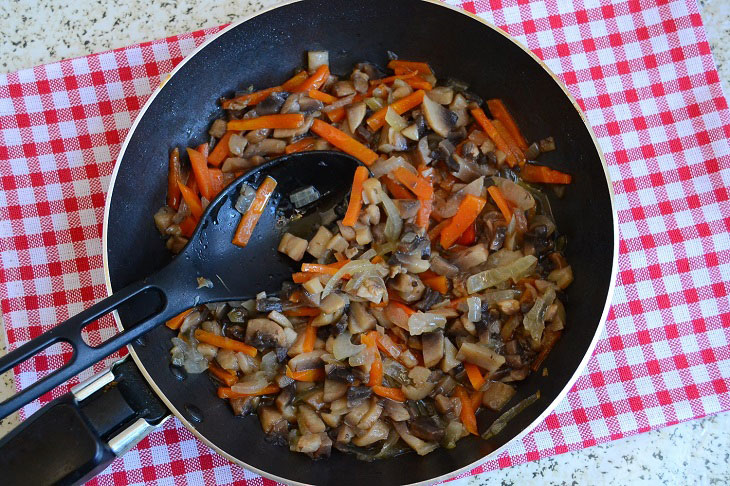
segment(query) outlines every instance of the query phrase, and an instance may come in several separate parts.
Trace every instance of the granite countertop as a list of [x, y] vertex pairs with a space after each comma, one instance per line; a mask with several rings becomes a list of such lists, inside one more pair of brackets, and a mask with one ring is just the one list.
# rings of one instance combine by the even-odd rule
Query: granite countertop
[[[208, 0], [174, 2], [165, 0], [153, 6], [139, 0], [117, 0], [112, 3], [99, 0], [88, 0], [84, 2], [15, 0], [0, 3], [0, 22], [5, 28], [0, 31], [0, 72], [9, 72], [70, 57], [75, 57], [234, 21], [239, 17], [277, 3], [271, 0], [232, 2], [219, 2]], [[451, 483], [459, 485], [504, 485], [541, 483], [545, 485], [626, 484], [631, 482], [633, 486], [661, 484], [730, 484], [730, 413], [725, 413], [593, 447], [495, 471]], [[730, 0], [698, 0], [725, 93], [730, 95]], [[0, 376], [0, 400], [14, 392], [11, 372]], [[0, 437], [18, 421], [14, 416], [0, 422]], [[0, 355], [5, 353], [5, 332], [3, 327], [0, 331]]]

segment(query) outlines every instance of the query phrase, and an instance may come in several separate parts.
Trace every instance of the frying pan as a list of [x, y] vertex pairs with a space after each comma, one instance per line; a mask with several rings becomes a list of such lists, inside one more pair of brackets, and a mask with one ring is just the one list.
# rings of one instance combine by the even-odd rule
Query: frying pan
[[[165, 198], [168, 150], [175, 146], [194, 146], [205, 141], [210, 123], [221, 115], [217, 100], [251, 84], [259, 88], [277, 84], [303, 63], [306, 50], [328, 50], [333, 73], [348, 73], [354, 63], [367, 60], [385, 66], [389, 49], [403, 58], [428, 61], [438, 75], [466, 81], [480, 96], [503, 98], [529, 141], [553, 135], [558, 149], [542, 156], [541, 162], [574, 175], [564, 199], [550, 198], [559, 229], [569, 238], [566, 253], [576, 279], [567, 291], [567, 329], [543, 365], [550, 374], [534, 373], [520, 384], [514, 403], [540, 390], [540, 399], [508, 423], [502, 432], [488, 442], [472, 436], [459, 441], [455, 449], [439, 449], [422, 458], [413, 453], [369, 464], [335, 451], [329, 459], [316, 462], [266, 440], [256, 417], [234, 417], [227, 403], [215, 396], [215, 386], [206, 374], [184, 376], [169, 364], [171, 330], [160, 326], [129, 347], [131, 358], [74, 389], [74, 394], [57, 400], [33, 416], [0, 443], [0, 463], [7, 476], [29, 484], [72, 483], [88, 479], [166, 419], [170, 411], [201, 441], [229, 460], [269, 478], [292, 484], [338, 484], [346, 477], [351, 485], [423, 483], [443, 479], [471, 466], [516, 440], [542, 420], [568, 391], [591, 355], [608, 311], [617, 266], [618, 234], [612, 191], [603, 157], [591, 130], [572, 97], [542, 62], [502, 31], [465, 12], [428, 0], [372, 0], [353, 2], [345, 0], [308, 0], [283, 4], [250, 17], [226, 29], [198, 49], [175, 69], [172, 76], [148, 101], [126, 138], [111, 180], [104, 221], [104, 266], [110, 293], [140, 279], [168, 263], [171, 259], [151, 219]], [[119, 329], [131, 327], [160, 305], [156, 294], [143, 294], [117, 311]], [[481, 414], [479, 427], [483, 431], [497, 415]]]

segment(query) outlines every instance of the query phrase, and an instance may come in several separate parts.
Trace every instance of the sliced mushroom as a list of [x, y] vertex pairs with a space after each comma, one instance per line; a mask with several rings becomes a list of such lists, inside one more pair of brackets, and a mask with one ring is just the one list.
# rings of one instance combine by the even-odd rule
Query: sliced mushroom
[[429, 368], [436, 366], [443, 357], [444, 353], [444, 336], [442, 332], [438, 331], [437, 332], [425, 333], [421, 336], [423, 358], [425, 366]]
[[166, 230], [173, 224], [173, 219], [176, 213], [175, 210], [168, 206], [163, 206], [155, 213], [154, 218], [155, 224], [159, 232], [164, 235], [166, 234]]
[[393, 425], [396, 431], [404, 442], [417, 452], [417, 454], [423, 456], [434, 450], [438, 447], [438, 443], [434, 442], [426, 442], [411, 434], [405, 422], [394, 422]]
[[394, 421], [405, 421], [410, 419], [410, 414], [406, 406], [402, 403], [387, 399], [383, 402], [384, 406], [384, 410], [383, 413], [385, 416], [390, 418]]
[[465, 271], [473, 267], [486, 262], [489, 255], [486, 245], [480, 243], [470, 247], [460, 253], [453, 261], [453, 262], [460, 270]]
[[319, 258], [323, 256], [326, 250], [326, 245], [333, 235], [326, 227], [320, 226], [317, 231], [314, 237], [310, 240], [307, 248], [307, 252], [315, 258]]
[[457, 358], [457, 350], [456, 348], [449, 338], [444, 338], [444, 356], [441, 362], [441, 369], [444, 373], [448, 373], [452, 369], [460, 365], [461, 363]]
[[455, 125], [453, 118], [449, 110], [426, 95], [423, 100], [422, 107], [423, 113], [430, 128], [439, 135], [443, 137], [447, 137], [450, 131]]
[[366, 430], [373, 426], [374, 422], [379, 418], [382, 413], [383, 409], [383, 404], [374, 395], [370, 400], [370, 405], [368, 410], [358, 423], [357, 426], [359, 429]]
[[257, 115], [271, 115], [279, 112], [290, 94], [288, 92], [281, 91], [277, 92], [273, 92], [265, 99], [256, 106]]
[[313, 351], [299, 354], [289, 360], [288, 365], [293, 371], [300, 371], [313, 369], [323, 367], [322, 355], [326, 354], [326, 350], [315, 350]]
[[326, 431], [326, 426], [313, 408], [306, 404], [301, 404], [298, 408], [297, 421], [307, 429], [310, 433], [320, 433]]
[[286, 142], [282, 140], [272, 139], [266, 139], [259, 142], [248, 145], [244, 153], [244, 157], [250, 157], [258, 155], [275, 155], [284, 153], [286, 146]]
[[406, 302], [414, 302], [421, 299], [425, 291], [425, 287], [421, 280], [416, 276], [406, 273], [400, 273], [394, 279], [389, 280], [388, 285], [390, 288], [398, 292], [399, 297]]
[[306, 134], [310, 129], [313, 123], [313, 116], [307, 116], [302, 124], [299, 128], [289, 129], [285, 129], [279, 128], [274, 130], [273, 137], [281, 139], [282, 138], [298, 137], [298, 136]]
[[348, 388], [347, 384], [337, 380], [326, 379], [324, 385], [324, 391], [323, 400], [326, 402], [331, 402], [344, 396], [347, 392]]
[[361, 447], [367, 446], [379, 441], [387, 438], [390, 430], [389, 426], [384, 422], [380, 420], [376, 420], [365, 434], [359, 436], [352, 441], [354, 445]]
[[368, 310], [366, 304], [361, 302], [352, 302], [350, 308], [350, 314], [349, 329], [352, 335], [353, 334], [361, 333], [375, 328], [376, 320]]
[[419, 210], [421, 205], [419, 201], [415, 200], [407, 199], [395, 199], [393, 201], [400, 214], [401, 218], [405, 219], [409, 219], [415, 217]]
[[259, 349], [284, 347], [286, 343], [286, 336], [283, 328], [273, 321], [265, 318], [256, 318], [248, 321], [245, 338], [246, 343]]
[[278, 425], [286, 422], [283, 417], [281, 413], [273, 407], [269, 406], [264, 407], [260, 407], [258, 410], [259, 419], [261, 423], [262, 428], [267, 435], [277, 429]]
[[420, 416], [409, 422], [409, 429], [412, 434], [417, 437], [424, 440], [434, 442], [440, 442], [443, 437], [445, 432], [445, 428], [439, 425], [433, 418], [426, 416]]
[[504, 356], [500, 355], [488, 347], [473, 343], [468, 342], [464, 342], [461, 346], [457, 355], [457, 359], [469, 362], [478, 366], [490, 372], [493, 372], [500, 368], [505, 362]]
[[458, 267], [452, 264], [438, 254], [434, 254], [431, 260], [431, 270], [440, 275], [443, 275], [449, 277], [453, 277], [457, 275], [459, 271]]

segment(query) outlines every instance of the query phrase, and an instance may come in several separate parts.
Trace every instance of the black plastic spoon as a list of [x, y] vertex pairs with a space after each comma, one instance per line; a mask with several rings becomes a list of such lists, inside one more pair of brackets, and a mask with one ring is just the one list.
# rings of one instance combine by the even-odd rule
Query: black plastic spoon
[[[279, 241], [286, 227], [312, 228], [320, 223], [321, 215], [342, 201], [348, 193], [355, 170], [359, 163], [356, 159], [340, 152], [316, 151], [287, 155], [273, 160], [242, 176], [224, 190], [206, 209], [197, 228], [183, 251], [169, 264], [144, 280], [131, 284], [13, 351], [0, 359], [0, 374], [58, 342], [68, 342], [74, 353], [67, 364], [0, 404], [0, 418], [3, 418], [190, 307], [206, 303], [248, 299], [263, 291], [278, 291], [297, 266], [295, 262], [277, 251]], [[83, 341], [81, 331], [87, 325], [118, 308], [139, 294], [151, 291], [157, 292], [164, 304], [151, 315], [94, 348]], [[259, 221], [247, 246], [242, 248], [231, 243], [236, 228], [242, 216], [234, 207], [243, 183], [256, 188], [268, 175], [277, 181], [276, 189]], [[295, 207], [289, 195], [312, 186], [319, 196], [316, 200], [300, 208]], [[198, 288], [198, 277], [209, 280], [213, 286]]]

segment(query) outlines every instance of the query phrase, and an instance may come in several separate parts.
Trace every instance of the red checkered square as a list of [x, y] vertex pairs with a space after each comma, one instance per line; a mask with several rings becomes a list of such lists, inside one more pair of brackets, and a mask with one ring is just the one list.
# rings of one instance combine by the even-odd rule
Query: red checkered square
[[[726, 188], [730, 183], [730, 117], [695, 1], [597, 1], [588, 6], [563, 2], [499, 0], [450, 1], [507, 31], [543, 59], [564, 83], [583, 108], [605, 154], [614, 186], [621, 235], [618, 282], [606, 328], [584, 373], [558, 407], [533, 432], [464, 476], [598, 444], [658, 427], [730, 409], [730, 303], [727, 297], [730, 279], [730, 205]], [[202, 31], [0, 76], [0, 295], [10, 346], [16, 347], [104, 296], [100, 234], [105, 192], [119, 147], [138, 111], [160, 79], [197, 46], [220, 29]], [[170, 421], [90, 482], [95, 484], [198, 483], [274, 484], [231, 464], [202, 445], [176, 421]], [[67, 352], [57, 350], [23, 364], [17, 372], [18, 386], [25, 387], [58, 364]], [[102, 320], [88, 330], [88, 340], [96, 343], [114, 333], [112, 320]], [[23, 410], [25, 416], [52, 398], [51, 393]], [[52, 394], [65, 392], [76, 380]]]

